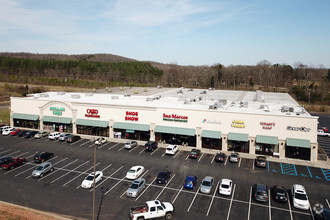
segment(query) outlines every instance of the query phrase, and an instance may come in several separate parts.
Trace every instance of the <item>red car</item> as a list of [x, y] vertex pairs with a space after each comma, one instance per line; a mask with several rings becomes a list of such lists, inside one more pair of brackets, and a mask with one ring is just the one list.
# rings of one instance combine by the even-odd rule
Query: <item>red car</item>
[[14, 129], [13, 132], [12, 130], [10, 134], [13, 136], [17, 135], [20, 131], [19, 129]]
[[24, 158], [23, 158], [16, 157], [12, 158], [4, 163], [4, 164], [1, 165], [4, 170], [7, 170], [12, 169], [16, 167], [26, 163], [26, 159]]
[[327, 127], [319, 127], [318, 129], [322, 130], [326, 133], [328, 133], [329, 132]]

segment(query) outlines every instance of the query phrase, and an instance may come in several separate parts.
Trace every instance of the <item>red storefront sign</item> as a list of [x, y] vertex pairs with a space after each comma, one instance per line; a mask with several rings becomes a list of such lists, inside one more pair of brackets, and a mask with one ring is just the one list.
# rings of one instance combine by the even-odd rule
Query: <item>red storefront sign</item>
[[130, 111], [126, 111], [125, 121], [138, 121], [139, 117], [138, 119], [138, 112]]
[[270, 130], [271, 129], [275, 126], [275, 122], [260, 122], [260, 124], [262, 127], [262, 129], [266, 129]]
[[96, 109], [87, 109], [86, 112], [85, 117], [96, 118], [100, 118], [100, 115], [98, 115], [98, 110]]

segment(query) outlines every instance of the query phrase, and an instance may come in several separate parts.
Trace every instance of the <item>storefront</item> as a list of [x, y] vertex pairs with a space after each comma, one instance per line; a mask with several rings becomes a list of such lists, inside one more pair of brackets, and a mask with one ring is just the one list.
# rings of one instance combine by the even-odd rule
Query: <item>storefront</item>
[[40, 123], [39, 119], [39, 115], [25, 114], [18, 113], [14, 113], [12, 117], [14, 125], [14, 127], [21, 127], [26, 128], [39, 129]]
[[228, 151], [232, 151], [239, 152], [249, 153], [249, 134], [238, 133], [234, 133], [230, 132], [229, 134], [228, 132]]
[[273, 156], [273, 153], [277, 153], [279, 152], [278, 141], [278, 137], [272, 136], [258, 135], [256, 136], [256, 140], [255, 153], [257, 154], [268, 155]]
[[207, 148], [211, 149], [222, 150], [222, 142], [221, 133], [220, 131], [216, 131], [204, 130], [202, 132], [202, 148]]
[[43, 122], [43, 129], [49, 131], [56, 131], [63, 132], [72, 133], [72, 118], [63, 117], [49, 116], [44, 116], [42, 120]]
[[148, 141], [150, 138], [150, 125], [145, 124], [129, 123], [119, 122], [115, 122], [113, 126], [114, 132], [114, 136], [115, 138], [128, 139], [137, 140]]
[[109, 122], [105, 121], [95, 120], [81, 119], [77, 119], [76, 123], [77, 127], [77, 132], [78, 134], [82, 134], [96, 136], [101, 136], [108, 137], [109, 135]]
[[156, 141], [164, 143], [182, 145], [186, 145], [194, 147], [196, 147], [196, 140], [195, 129], [176, 127], [162, 126], [158, 125], [155, 128], [155, 133]]
[[303, 139], [287, 138], [286, 140], [285, 157], [297, 159], [306, 160], [310, 160], [311, 150], [310, 140]]

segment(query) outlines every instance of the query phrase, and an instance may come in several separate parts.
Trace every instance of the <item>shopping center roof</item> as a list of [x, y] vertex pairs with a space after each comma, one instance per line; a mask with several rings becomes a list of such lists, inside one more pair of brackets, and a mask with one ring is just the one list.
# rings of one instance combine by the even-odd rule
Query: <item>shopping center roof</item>
[[58, 101], [77, 103], [84, 103], [140, 107], [167, 108], [184, 109], [228, 112], [234, 112], [260, 114], [279, 115], [292, 115], [304, 117], [308, 117], [311, 115], [301, 106], [287, 93], [277, 93], [257, 91], [241, 91], [205, 89], [198, 89], [178, 88], [174, 89], [164, 88], [148, 89], [148, 95], [135, 91], [130, 93], [125, 90], [120, 90], [119, 94], [107, 93], [77, 93], [51, 92], [36, 94], [30, 94], [26, 99]]

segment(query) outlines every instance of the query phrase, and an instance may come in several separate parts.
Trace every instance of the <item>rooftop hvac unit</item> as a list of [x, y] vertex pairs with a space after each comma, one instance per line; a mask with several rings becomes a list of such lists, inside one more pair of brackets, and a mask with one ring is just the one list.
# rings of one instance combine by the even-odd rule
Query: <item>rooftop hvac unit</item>
[[269, 110], [269, 105], [267, 105], [261, 104], [260, 107], [260, 109]]
[[256, 92], [255, 96], [253, 100], [255, 101], [262, 102], [264, 101], [263, 93], [262, 90], [256, 90]]
[[58, 92], [55, 94], [60, 95], [65, 95], [67, 93], [63, 92]]
[[111, 99], [119, 99], [119, 96], [111, 96]]
[[124, 94], [124, 97], [131, 97], [131, 94]]
[[216, 110], [217, 110], [218, 107], [215, 105], [211, 105], [210, 104], [209, 109]]
[[45, 93], [41, 93], [40, 96], [41, 97], [49, 97], [49, 94]]
[[85, 96], [93, 96], [95, 94], [93, 93], [85, 93]]
[[289, 107], [287, 106], [281, 106], [281, 112], [288, 112], [289, 111]]
[[289, 107], [289, 112], [294, 112], [294, 108], [293, 107]]
[[75, 99], [79, 99], [80, 97], [80, 95], [78, 94], [73, 94], [72, 93], [71, 98]]
[[184, 104], [191, 104], [191, 101], [187, 100], [186, 101], [185, 99]]
[[154, 100], [152, 97], [147, 97], [146, 99], [147, 103], [148, 101], [151, 102]]
[[180, 90], [176, 93], [180, 93], [183, 94], [183, 90]]
[[200, 93], [201, 94], [207, 94], [206, 90], [205, 90]]

